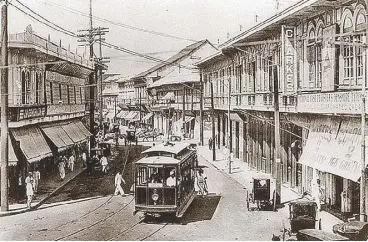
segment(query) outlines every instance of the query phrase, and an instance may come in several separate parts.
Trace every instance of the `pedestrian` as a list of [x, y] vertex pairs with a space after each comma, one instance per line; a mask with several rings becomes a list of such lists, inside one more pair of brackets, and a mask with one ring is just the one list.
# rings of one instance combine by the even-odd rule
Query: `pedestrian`
[[100, 162], [102, 166], [102, 172], [107, 173], [108, 160], [107, 159], [104, 154], [103, 154], [100, 160]]
[[71, 171], [74, 171], [75, 158], [73, 154], [73, 152], [69, 158], [69, 167]]
[[34, 185], [33, 183], [34, 192], [36, 193], [38, 192], [38, 188], [40, 177], [40, 171], [38, 169], [37, 167], [33, 173]]
[[87, 156], [85, 151], [83, 151], [82, 155], [83, 167], [86, 167], [87, 165]]
[[318, 211], [321, 211], [321, 190], [320, 181], [319, 177], [314, 177], [312, 181], [312, 190], [311, 195], [315, 201], [316, 202]]
[[58, 165], [60, 177], [62, 181], [64, 180], [65, 176], [65, 164], [64, 160], [62, 156], [61, 155], [59, 159], [59, 163]]
[[32, 172], [30, 172], [29, 171], [28, 176], [25, 180], [26, 188], [27, 202], [27, 206], [30, 210], [31, 209], [31, 205], [34, 193], [33, 189], [33, 185], [34, 181]]
[[212, 150], [212, 141], [213, 143], [212, 138], [209, 138], [208, 145], [209, 145], [209, 149]]
[[208, 195], [207, 183], [206, 182], [207, 178], [204, 174], [203, 168], [202, 170], [201, 168], [198, 172], [197, 184], [199, 188], [199, 191], [203, 198], [204, 195]]
[[123, 197], [125, 194], [123, 188], [121, 187], [121, 183], [125, 184], [126, 183], [122, 176], [122, 172], [120, 171], [116, 174], [115, 179], [115, 190], [114, 195], [118, 195], [120, 193]]

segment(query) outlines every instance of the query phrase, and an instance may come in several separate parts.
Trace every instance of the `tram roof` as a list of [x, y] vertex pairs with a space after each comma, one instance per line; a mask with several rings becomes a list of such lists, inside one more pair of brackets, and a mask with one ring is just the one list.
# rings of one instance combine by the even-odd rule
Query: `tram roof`
[[168, 145], [166, 144], [165, 143], [156, 145], [142, 152], [142, 154], [144, 154], [152, 152], [164, 152], [171, 153], [176, 155], [186, 148], [190, 146], [190, 144], [185, 142], [174, 142]]
[[136, 162], [136, 164], [148, 164], [146, 165], [155, 164], [176, 164], [180, 163], [180, 160], [171, 157], [161, 156], [153, 156], [151, 157], [147, 157], [143, 158]]

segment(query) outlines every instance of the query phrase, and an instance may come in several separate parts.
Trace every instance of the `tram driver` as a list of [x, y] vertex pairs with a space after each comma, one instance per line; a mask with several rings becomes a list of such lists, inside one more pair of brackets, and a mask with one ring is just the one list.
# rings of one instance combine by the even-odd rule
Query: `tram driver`
[[176, 186], [176, 181], [175, 170], [171, 170], [170, 172], [170, 176], [166, 179], [166, 185], [169, 186]]
[[154, 168], [153, 172], [150, 177], [150, 182], [153, 183], [162, 183], [162, 179], [160, 174], [157, 168]]

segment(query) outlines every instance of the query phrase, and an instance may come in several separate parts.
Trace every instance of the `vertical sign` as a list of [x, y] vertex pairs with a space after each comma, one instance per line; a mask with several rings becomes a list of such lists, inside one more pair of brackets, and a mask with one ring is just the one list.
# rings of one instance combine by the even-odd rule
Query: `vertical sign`
[[282, 40], [283, 64], [284, 90], [284, 94], [290, 94], [295, 92], [297, 72], [296, 69], [296, 49], [295, 42], [296, 44], [295, 37], [295, 27], [292, 27], [282, 26]]

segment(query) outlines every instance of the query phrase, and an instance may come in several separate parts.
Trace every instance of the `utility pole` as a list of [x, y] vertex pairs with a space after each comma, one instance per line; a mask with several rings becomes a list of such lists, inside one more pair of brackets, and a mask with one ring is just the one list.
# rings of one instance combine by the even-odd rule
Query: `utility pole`
[[185, 126], [186, 128], [185, 117], [185, 103], [186, 93], [186, 89], [184, 86], [183, 93], [183, 117], [182, 115], [183, 125], [184, 136], [185, 138], [186, 131]]
[[275, 65], [273, 69], [274, 85], [274, 105], [275, 133], [275, 149], [274, 156], [276, 175], [276, 190], [274, 198], [274, 211], [276, 211], [277, 207], [281, 202], [281, 169], [280, 148], [280, 124], [279, 103], [278, 74], [277, 66]]
[[203, 85], [202, 72], [200, 75], [200, 145], [204, 146], [204, 141], [203, 122]]
[[8, 79], [8, 17], [8, 12], [7, 8], [8, 2], [5, 0], [2, 6], [1, 11], [1, 65], [6, 68], [1, 69], [1, 156], [1, 211], [9, 211], [8, 194], [8, 141], [9, 143], [8, 136]]
[[[79, 30], [79, 32], [88, 32], [77, 36], [81, 38], [77, 42], [86, 42], [89, 46], [90, 51], [89, 52], [89, 56], [90, 60], [94, 60], [94, 71], [89, 76], [89, 99], [90, 131], [92, 134], [90, 141], [90, 147], [91, 149], [95, 147], [95, 123], [94, 119], [95, 113], [95, 105], [97, 100], [97, 96], [100, 96], [99, 104], [100, 108], [100, 115], [99, 117], [100, 121], [99, 123], [102, 127], [102, 113], [103, 109], [102, 104], [103, 106], [102, 99], [102, 70], [108, 68], [104, 66], [103, 60], [107, 58], [102, 57], [102, 47], [101, 47], [103, 39], [100, 37], [109, 31], [106, 30], [109, 28], [93, 28], [92, 15], [92, 0], [90, 0], [89, 29], [85, 30]], [[93, 45], [95, 41], [95, 36], [100, 35], [99, 42], [100, 40], [100, 58], [94, 58], [94, 50]], [[100, 81], [100, 91], [98, 95], [96, 92], [97, 84], [99, 79]], [[98, 74], [99, 70], [101, 72]]]
[[211, 93], [211, 100], [212, 122], [212, 151], [213, 161], [217, 160], [216, 159], [216, 154], [215, 147], [216, 149], [215, 136], [215, 118], [214, 101], [213, 84], [212, 79], [210, 83]]
[[[100, 91], [99, 93], [100, 97], [100, 105], [99, 103], [100, 108], [99, 113], [100, 111], [100, 126], [102, 134], [102, 137], [104, 137], [103, 117], [103, 89], [102, 78], [102, 74], [103, 72], [101, 67], [99, 73]], [[100, 59], [102, 59], [102, 34], [100, 34], [99, 37], [99, 49]]]
[[140, 124], [142, 124], [142, 115], [141, 110], [142, 112], [141, 107], [141, 88], [139, 87], [138, 91], [139, 89], [139, 110], [140, 120]]
[[227, 156], [228, 161], [229, 173], [230, 175], [232, 172], [231, 155], [231, 147], [230, 149], [231, 139], [230, 127], [231, 121], [230, 117], [231, 101], [231, 78], [232, 74], [230, 70], [229, 72], [228, 93], [228, 116], [228, 124], [227, 128], [228, 138], [228, 158]]
[[[365, 126], [366, 122], [365, 120], [366, 116], [365, 112], [366, 112], [365, 108], [366, 102], [366, 93], [365, 95], [366, 89], [366, 80], [368, 72], [367, 71], [365, 67], [365, 77], [362, 82], [362, 103], [361, 124], [361, 169], [360, 190], [360, 221], [365, 223], [366, 219], [366, 175], [365, 154]], [[365, 44], [364, 49], [364, 66], [368, 65], [367, 64], [367, 37], [363, 35], [363, 43]], [[365, 24], [368, 25], [368, 22]]]

